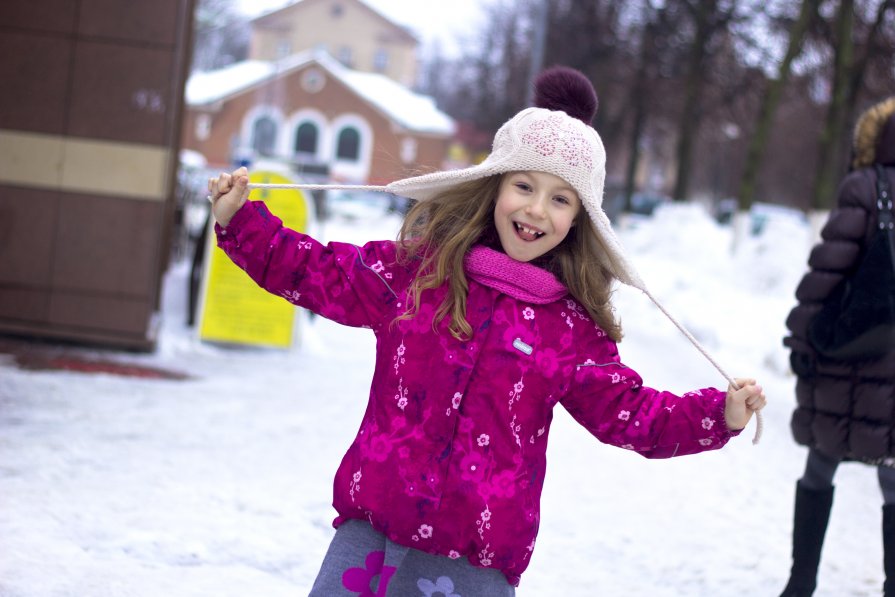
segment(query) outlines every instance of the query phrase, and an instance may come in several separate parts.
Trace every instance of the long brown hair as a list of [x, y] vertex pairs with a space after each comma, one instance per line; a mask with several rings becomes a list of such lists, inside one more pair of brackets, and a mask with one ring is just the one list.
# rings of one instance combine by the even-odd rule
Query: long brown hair
[[[450, 318], [449, 330], [456, 338], [470, 338], [472, 330], [465, 317], [468, 285], [463, 266], [463, 260], [468, 250], [483, 237], [495, 236], [493, 214], [502, 174], [458, 184], [414, 205], [405, 218], [398, 235], [398, 258], [403, 264], [419, 258], [419, 274], [410, 285], [413, 307], [398, 319], [411, 318], [419, 309], [421, 295], [426, 290], [440, 288], [447, 280], [449, 287], [447, 295], [434, 314], [433, 327], [449, 314]], [[622, 331], [610, 302], [612, 275], [599, 261], [595, 253], [594, 228], [583, 207], [576, 217], [575, 224], [561, 244], [535, 262], [552, 272], [587, 310], [591, 318], [615, 341], [621, 340]]]

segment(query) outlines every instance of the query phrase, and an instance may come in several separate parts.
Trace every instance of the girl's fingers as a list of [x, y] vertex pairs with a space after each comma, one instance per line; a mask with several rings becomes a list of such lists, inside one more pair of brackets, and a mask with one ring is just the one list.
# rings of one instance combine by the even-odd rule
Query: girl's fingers
[[759, 396], [754, 396], [747, 399], [746, 402], [747, 407], [755, 411], [760, 410], [766, 405], [766, 397], [762, 394], [757, 395]]
[[234, 184], [233, 176], [247, 176], [247, 169], [243, 167], [233, 173], [232, 175], [225, 172], [223, 172], [217, 177], [208, 179], [208, 191], [213, 196], [222, 195], [228, 193], [232, 188]]
[[738, 388], [741, 389], [748, 385], [755, 385], [757, 380], [750, 378], [735, 378], [734, 380]]
[[218, 188], [218, 194], [225, 194], [231, 190], [232, 184], [232, 179], [230, 175], [223, 172], [219, 179]]

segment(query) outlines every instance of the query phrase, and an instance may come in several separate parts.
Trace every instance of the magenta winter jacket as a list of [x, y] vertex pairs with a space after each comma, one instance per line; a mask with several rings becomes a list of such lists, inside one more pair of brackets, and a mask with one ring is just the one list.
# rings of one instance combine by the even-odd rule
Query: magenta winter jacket
[[[466, 316], [474, 331], [471, 340], [461, 341], [448, 334], [445, 320], [432, 332], [433, 315], [446, 290], [424, 292], [419, 315], [409, 320], [395, 321], [407, 308], [407, 289], [417, 270], [396, 264], [394, 241], [371, 242], [361, 247], [340, 243], [321, 244], [307, 236], [288, 229], [259, 202], [248, 202], [233, 218], [225, 231], [217, 227], [219, 246], [263, 288], [337, 322], [372, 329], [377, 339], [376, 363], [367, 407], [358, 434], [342, 460], [334, 481], [335, 527], [347, 519], [365, 519], [396, 543], [453, 558], [466, 557], [473, 565], [499, 569], [514, 586], [529, 563], [539, 524], [539, 504], [546, 468], [546, 447], [554, 405], [561, 404], [599, 440], [653, 458], [666, 458], [720, 448], [736, 433], [727, 429], [723, 415], [725, 392], [706, 388], [678, 396], [644, 387], [638, 374], [620, 362], [616, 346], [549, 272], [482, 247], [488, 264], [500, 263], [516, 274], [505, 280], [468, 265], [469, 289]], [[513, 285], [521, 272], [525, 284]]]

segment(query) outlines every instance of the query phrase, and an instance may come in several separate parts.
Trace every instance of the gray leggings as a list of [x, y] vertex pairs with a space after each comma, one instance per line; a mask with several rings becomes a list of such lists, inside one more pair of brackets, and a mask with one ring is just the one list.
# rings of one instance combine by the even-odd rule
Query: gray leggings
[[339, 526], [331, 543], [309, 597], [513, 597], [515, 590], [497, 569], [474, 567], [464, 558], [453, 559], [443, 556], [434, 555], [396, 544], [377, 532], [366, 521], [348, 520]]
[[[807, 460], [805, 473], [800, 482], [805, 488], [813, 490], [824, 490], [832, 487], [834, 476], [840, 461], [825, 454], [815, 449], [810, 449]], [[895, 504], [895, 468], [882, 465], [877, 467], [879, 484], [885, 505]]]

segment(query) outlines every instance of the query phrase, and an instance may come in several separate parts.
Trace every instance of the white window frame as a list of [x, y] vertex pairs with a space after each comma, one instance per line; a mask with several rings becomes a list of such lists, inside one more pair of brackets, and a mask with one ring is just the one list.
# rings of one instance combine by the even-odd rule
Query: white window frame
[[285, 121], [282, 111], [278, 107], [267, 105], [258, 105], [249, 109], [243, 117], [240, 133], [240, 146], [245, 149], [251, 150], [254, 155], [254, 149], [252, 145], [254, 128], [255, 122], [262, 118], [270, 118], [276, 124], [276, 135], [274, 145], [274, 155], [282, 156], [283, 133], [285, 129], [284, 125]]
[[299, 125], [309, 121], [317, 126], [318, 132], [317, 146], [316, 151], [313, 155], [315, 161], [322, 162], [326, 161], [333, 152], [331, 148], [331, 127], [325, 115], [320, 111], [312, 109], [302, 109], [290, 115], [286, 127], [287, 133], [284, 144], [281, 148], [282, 154], [292, 157], [296, 157], [295, 140]]
[[[357, 181], [367, 181], [370, 172], [373, 143], [373, 130], [369, 123], [360, 115], [353, 113], [346, 113], [333, 120], [330, 126], [330, 138], [329, 156], [333, 174], [348, 180]], [[358, 160], [341, 160], [336, 158], [337, 142], [340, 133], [347, 127], [355, 128], [360, 134]]]

